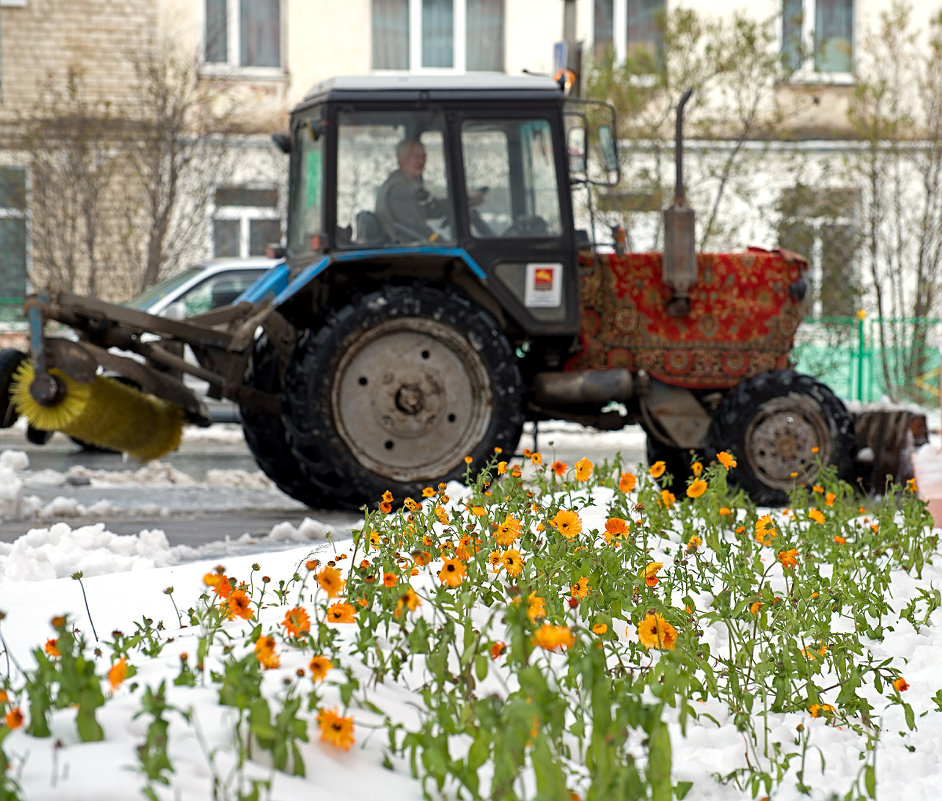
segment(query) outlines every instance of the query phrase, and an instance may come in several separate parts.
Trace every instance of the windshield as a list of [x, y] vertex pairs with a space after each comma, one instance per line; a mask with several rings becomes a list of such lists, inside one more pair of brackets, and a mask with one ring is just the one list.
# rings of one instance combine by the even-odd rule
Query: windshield
[[151, 287], [135, 297], [127, 301], [124, 305], [130, 308], [145, 311], [152, 307], [163, 298], [172, 293], [179, 287], [189, 281], [205, 269], [200, 266], [194, 266], [167, 278]]

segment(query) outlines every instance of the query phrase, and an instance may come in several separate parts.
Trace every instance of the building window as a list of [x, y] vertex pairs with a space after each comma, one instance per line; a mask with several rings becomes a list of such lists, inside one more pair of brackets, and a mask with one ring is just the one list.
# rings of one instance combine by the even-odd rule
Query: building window
[[264, 256], [267, 244], [280, 244], [282, 237], [281, 225], [278, 213], [278, 194], [276, 189], [256, 189], [241, 187], [221, 187], [214, 193], [215, 209], [212, 222], [213, 244], [213, 256], [218, 257], [235, 257]]
[[372, 0], [372, 64], [374, 70], [421, 71], [504, 71], [504, 0]]
[[282, 34], [281, 19], [281, 0], [205, 0], [205, 43], [204, 58], [206, 63], [231, 67], [278, 68], [282, 66], [281, 49]]
[[804, 186], [797, 186], [784, 192], [780, 199], [779, 243], [781, 247], [802, 254], [810, 261], [810, 289], [807, 306], [809, 317], [853, 317], [860, 303], [860, 288], [855, 256], [859, 243], [859, 233], [856, 217], [860, 204], [859, 192], [851, 189], [820, 190]]
[[11, 308], [18, 313], [26, 292], [27, 281], [26, 168], [10, 167], [0, 167], [0, 319], [8, 319]]
[[663, 24], [666, 11], [666, 0], [595, 0], [593, 16], [593, 50], [596, 60], [602, 59], [607, 51], [612, 51], [616, 62], [624, 62], [628, 56], [637, 54], [639, 50], [645, 50], [657, 58], [663, 46]]
[[787, 66], [796, 71], [833, 74], [837, 73], [850, 74], [853, 69], [854, 0], [783, 0], [782, 50]]

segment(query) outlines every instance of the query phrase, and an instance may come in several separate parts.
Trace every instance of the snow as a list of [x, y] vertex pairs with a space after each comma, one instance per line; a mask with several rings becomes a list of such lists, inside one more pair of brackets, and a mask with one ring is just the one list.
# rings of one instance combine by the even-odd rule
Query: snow
[[[3, 741], [3, 749], [15, 764], [11, 772], [29, 801], [124, 801], [141, 796], [142, 783], [135, 749], [146, 737], [146, 718], [139, 716], [142, 687], [167, 682], [167, 702], [186, 708], [194, 724], [186, 727], [180, 714], [169, 714], [173, 789], [155, 785], [162, 800], [201, 801], [212, 797], [234, 798], [237, 772], [230, 743], [236, 712], [219, 706], [214, 688], [174, 687], [183, 654], [195, 654], [197, 631], [179, 624], [175, 610], [194, 606], [205, 589], [202, 576], [217, 569], [219, 558], [204, 559], [204, 549], [170, 545], [162, 530], [144, 530], [133, 536], [117, 536], [101, 524], [72, 527], [61, 521], [77, 511], [67, 489], [82, 481], [153, 487], [194, 481], [164, 464], [113, 473], [78, 468], [63, 474], [48, 471], [39, 478], [64, 493], [45, 507], [24, 493], [23, 477], [29, 458], [20, 451], [0, 453], [0, 518], [25, 521], [23, 535], [11, 543], [0, 543], [0, 608], [3, 612], [0, 669], [33, 664], [32, 651], [55, 634], [49, 623], [54, 615], [67, 615], [94, 645], [93, 629], [100, 640], [110, 641], [116, 632], [133, 633], [146, 618], [162, 622], [167, 643], [156, 658], [131, 660], [140, 671], [117, 689], [98, 714], [106, 733], [104, 742], [80, 743], [67, 711], [56, 717], [52, 737], [36, 739], [17, 729]], [[933, 696], [942, 684], [937, 667], [942, 661], [942, 623], [936, 610], [928, 627], [899, 626], [881, 642], [867, 643], [876, 657], [902, 664], [910, 689], [905, 700], [914, 708], [918, 730], [908, 732], [901, 707], [887, 705], [885, 697], [873, 692], [871, 699], [881, 720], [882, 737], [877, 756], [878, 798], [888, 799], [903, 790], [912, 799], [938, 798], [942, 792], [942, 719]], [[248, 766], [248, 776], [274, 781], [269, 797], [281, 801], [307, 801], [311, 798], [382, 798], [386, 801], [417, 801], [423, 797], [421, 784], [410, 776], [408, 766], [395, 762], [393, 771], [383, 767], [384, 731], [361, 735], [348, 753], [320, 742], [314, 729], [303, 749], [308, 775], [303, 779], [265, 769], [264, 759]], [[744, 742], [727, 708], [711, 699], [699, 711], [715, 718], [716, 725], [689, 725], [683, 737], [676, 721], [669, 725], [674, 746], [673, 781], [691, 780], [690, 801], [727, 801], [754, 796], [711, 778], [744, 765]], [[792, 743], [802, 725], [813, 732], [815, 746], [806, 763], [805, 781], [812, 789], [807, 797], [786, 783], [776, 799], [827, 798], [827, 788], [849, 788], [860, 774], [863, 744], [855, 734], [802, 715], [782, 715], [771, 721], [770, 740]], [[256, 563], [274, 584], [291, 577], [308, 558], [326, 560], [352, 548], [349, 532], [338, 534], [322, 522], [308, 518], [298, 527], [281, 522], [269, 531], [270, 550], [223, 559], [226, 575], [249, 577]], [[919, 581], [903, 572], [892, 576], [893, 604], [898, 607], [925, 590], [942, 587], [942, 565], [928, 565]], [[373, 699], [394, 719], [410, 721], [417, 695], [380, 685]], [[266, 691], [277, 692], [279, 678], [307, 665], [308, 654], [285, 652], [281, 669], [264, 678]], [[250, 486], [264, 478], [239, 471], [212, 471], [205, 479], [207, 485]], [[604, 525], [605, 490], [597, 490], [595, 518], [585, 525]], [[704, 639], [716, 648], [727, 633], [715, 626], [704, 632]], [[97, 658], [97, 672], [103, 676], [109, 665], [106, 656]], [[357, 725], [379, 722], [358, 712]], [[448, 494], [460, 499], [463, 487], [452, 485]], [[272, 610], [267, 620], [272, 625], [284, 610]], [[564, 430], [555, 434], [556, 442], [576, 434]], [[218, 796], [213, 795], [213, 781], [222, 782]], [[173, 587], [173, 605], [165, 590]]]

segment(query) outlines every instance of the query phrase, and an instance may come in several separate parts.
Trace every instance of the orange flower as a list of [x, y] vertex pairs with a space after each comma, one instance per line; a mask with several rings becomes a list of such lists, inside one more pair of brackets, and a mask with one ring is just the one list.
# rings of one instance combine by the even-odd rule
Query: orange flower
[[770, 546], [773, 540], [777, 535], [777, 531], [773, 523], [769, 514], [765, 514], [758, 519], [755, 525], [756, 535], [756, 540], [764, 546]]
[[535, 592], [531, 592], [528, 596], [528, 605], [527, 616], [530, 621], [534, 622], [538, 619], [545, 617], [545, 599], [539, 596], [537, 596]]
[[628, 524], [626, 520], [618, 517], [611, 517], [606, 520], [605, 527], [605, 536], [606, 540], [610, 540], [615, 537], [619, 537], [625, 534], [628, 530]]
[[128, 668], [125, 657], [123, 657], [112, 665], [108, 672], [107, 677], [109, 681], [112, 693], [122, 684], [127, 677], [128, 673]]
[[619, 481], [619, 491], [623, 493], [627, 493], [633, 490], [637, 483], [637, 477], [630, 472], [625, 472], [621, 474]]
[[716, 454], [717, 459], [727, 471], [737, 466], [737, 462], [731, 454], [725, 451]]
[[666, 488], [660, 492], [661, 503], [667, 508], [670, 508], [675, 504], [676, 498], [674, 494], [668, 490]]
[[659, 562], [651, 562], [644, 568], [643, 575], [647, 586], [652, 587], [657, 586], [658, 580], [657, 573], [663, 566], [663, 564]]
[[491, 647], [490, 651], [492, 659], [496, 660], [505, 652], [506, 648], [506, 643], [500, 641], [496, 641]]
[[639, 641], [648, 649], [659, 649], [672, 650], [676, 642], [677, 633], [673, 626], [659, 613], [649, 613], [637, 626]]
[[813, 508], [808, 511], [808, 518], [819, 524], [824, 524], [826, 519], [824, 514], [819, 510]]
[[591, 476], [593, 469], [593, 465], [591, 461], [584, 457], [575, 464], [575, 477], [577, 481], [582, 482], [586, 481]]
[[51, 638], [46, 641], [44, 648], [46, 654], [53, 657], [60, 657], [61, 653], [58, 647], [58, 638]]
[[420, 566], [427, 566], [431, 560], [431, 554], [427, 551], [419, 551], [417, 550], [412, 552], [412, 557], [416, 564]]
[[497, 467], [498, 475], [502, 475], [506, 472], [508, 464], [507, 461], [499, 461]]
[[561, 477], [566, 473], [568, 466], [567, 464], [557, 460], [552, 465], [552, 470], [556, 476]]
[[466, 575], [466, 570], [465, 566], [460, 560], [454, 559], [445, 559], [438, 575], [441, 582], [447, 586], [452, 587], [456, 587], [461, 584]]
[[341, 574], [339, 570], [333, 567], [327, 566], [321, 572], [317, 574], [316, 579], [320, 587], [326, 591], [329, 598], [333, 598], [339, 595], [344, 589], [346, 582], [341, 578]]
[[500, 556], [501, 564], [508, 574], [513, 577], [519, 576], [522, 572], [524, 565], [524, 561], [519, 551], [515, 549], [509, 549]]
[[382, 582], [385, 587], [390, 588], [395, 586], [398, 582], [398, 578], [396, 574], [388, 572], [383, 572]]
[[522, 523], [513, 517], [513, 515], [508, 514], [505, 518], [504, 522], [498, 525], [495, 535], [495, 540], [501, 547], [506, 548], [513, 544], [520, 536], [522, 532]]
[[568, 626], [556, 626], [548, 624], [543, 624], [535, 633], [533, 639], [534, 643], [545, 650], [553, 651], [562, 649], [563, 650], [570, 648], [575, 643], [575, 638]]
[[829, 507], [833, 506], [833, 504], [836, 499], [836, 495], [832, 492], [827, 492], [825, 496], [825, 505]]
[[686, 495], [691, 498], [697, 498], [704, 494], [707, 488], [707, 482], [698, 478], [687, 487]]
[[732, 515], [732, 511], [727, 507], [721, 507], [718, 511], [719, 516], [728, 516]]
[[572, 597], [585, 598], [589, 591], [588, 580], [585, 576], [579, 578], [576, 582], [570, 585], [570, 592]]
[[308, 613], [301, 607], [296, 607], [287, 611], [281, 625], [285, 628], [289, 635], [293, 637], [299, 637], [304, 633], [310, 633], [310, 619]]
[[778, 558], [784, 569], [794, 568], [797, 564], [798, 550], [793, 548], [794, 549], [783, 550], [778, 553]]
[[232, 589], [230, 581], [223, 573], [206, 573], [203, 578], [204, 584], [211, 587], [219, 597], [224, 599], [228, 597]]
[[909, 689], [909, 686], [905, 679], [901, 676], [900, 676], [893, 681], [893, 687], [899, 692], [903, 692]]
[[280, 656], [274, 653], [276, 643], [274, 637], [270, 636], [260, 636], [256, 641], [254, 648], [255, 655], [258, 661], [266, 670], [276, 668], [280, 666]]
[[534, 465], [538, 466], [542, 465], [542, 455], [538, 452], [533, 452], [530, 457], [531, 461]]
[[23, 715], [19, 707], [14, 707], [7, 711], [4, 717], [5, 725], [12, 730], [20, 728], [23, 725], [24, 719]]
[[397, 605], [394, 611], [394, 615], [396, 619], [400, 618], [405, 608], [411, 611], [415, 611], [421, 603], [420, 599], [410, 585], [397, 601]]
[[823, 716], [827, 717], [833, 715], [835, 712], [835, 708], [829, 704], [823, 704], [823, 705], [815, 703], [809, 707], [809, 712], [812, 717], [817, 718]]
[[226, 602], [229, 612], [233, 615], [248, 620], [253, 618], [254, 614], [250, 606], [250, 599], [244, 590], [234, 590], [230, 595]]
[[559, 510], [552, 520], [552, 525], [567, 539], [572, 540], [582, 532], [582, 522], [576, 512], [569, 510]]
[[756, 615], [758, 614], [759, 610], [763, 605], [760, 601], [754, 601], [749, 608], [751, 614]]
[[328, 622], [337, 623], [354, 623], [356, 610], [350, 603], [338, 602], [329, 606], [327, 610], [327, 618]]
[[329, 670], [333, 667], [333, 663], [326, 657], [322, 655], [316, 655], [310, 660], [309, 667], [314, 681], [321, 681], [325, 679]]
[[607, 624], [603, 623], [596, 623], [592, 628], [593, 633], [600, 636], [606, 633], [608, 629]]
[[335, 709], [323, 709], [318, 711], [317, 724], [321, 732], [321, 739], [334, 747], [344, 750], [349, 750], [355, 741], [353, 734], [353, 716], [340, 716]]
[[656, 479], [661, 477], [665, 473], [666, 469], [666, 463], [663, 461], [656, 461], [652, 466], [651, 464], [649, 471], [651, 476]]
[[832, 539], [836, 544], [840, 545], [844, 545], [846, 542], [846, 538], [843, 538], [845, 537], [839, 535], [835, 535]]

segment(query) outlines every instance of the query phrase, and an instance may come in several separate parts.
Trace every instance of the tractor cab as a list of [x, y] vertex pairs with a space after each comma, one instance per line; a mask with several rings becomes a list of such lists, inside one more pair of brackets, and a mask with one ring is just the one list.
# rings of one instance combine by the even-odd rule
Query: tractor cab
[[573, 177], [585, 169], [585, 115], [566, 116], [564, 88], [549, 78], [491, 75], [462, 78], [365, 77], [333, 79], [314, 88], [293, 114], [291, 124], [291, 190], [287, 248], [291, 269], [303, 270], [314, 262], [325, 275], [342, 262], [342, 273], [363, 278], [393, 271], [401, 277], [404, 271], [463, 285], [469, 293], [496, 301], [508, 321], [528, 334], [575, 334], [579, 327], [577, 242], [570, 189]]

